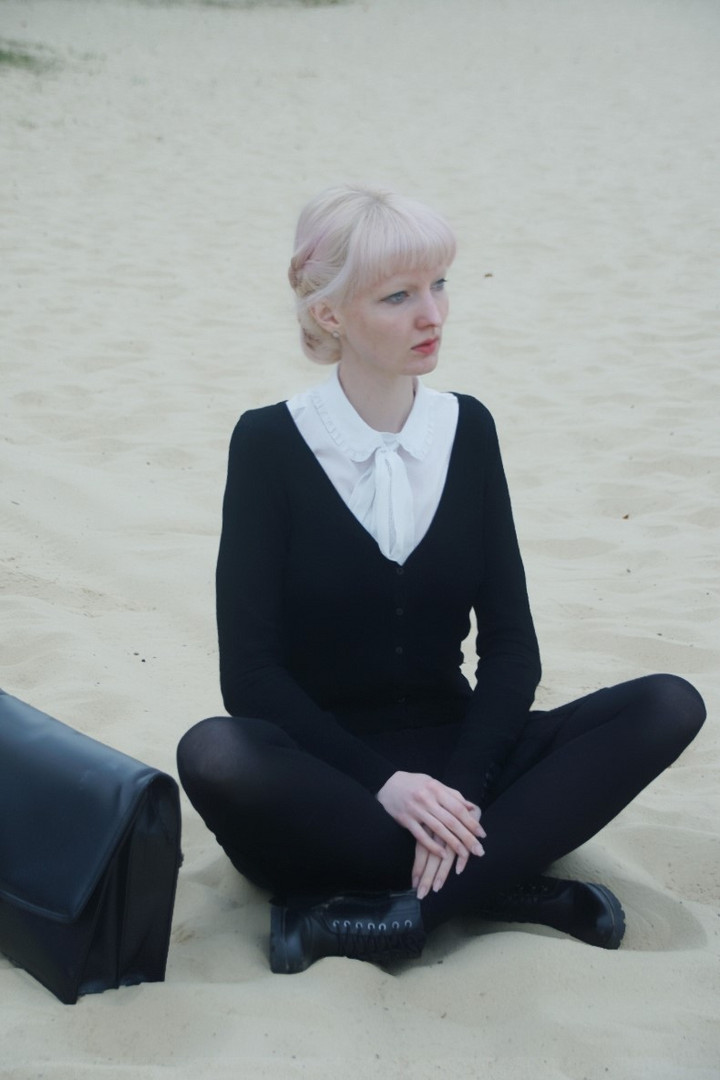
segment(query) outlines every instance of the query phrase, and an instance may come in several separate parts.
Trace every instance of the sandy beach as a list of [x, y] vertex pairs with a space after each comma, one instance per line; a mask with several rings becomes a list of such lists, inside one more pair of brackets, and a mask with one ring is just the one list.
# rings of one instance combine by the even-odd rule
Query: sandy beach
[[365, 0], [339, 3], [142, 3], [135, 0], [0, 0], [0, 501], [0, 687], [95, 737], [174, 774], [177, 738], [197, 719], [223, 711], [217, 676], [213, 581], [229, 435], [242, 410], [286, 398], [324, 376], [300, 352], [286, 271], [297, 210], [319, 188], [346, 179], [385, 183], [441, 208], [459, 233], [460, 252], [449, 279], [452, 310], [433, 387], [470, 392], [489, 405], [498, 423], [544, 663], [540, 708], [653, 670], [674, 672], [695, 682], [709, 706], [705, 730], [675, 766], [557, 871], [605, 882], [619, 894], [627, 914], [627, 936], [619, 952], [605, 953], [543, 929], [462, 922], [438, 931], [419, 962], [389, 971], [345, 959], [324, 960], [294, 979], [271, 975], [267, 961], [268, 897], [238, 876], [185, 799], [183, 853], [166, 982], [84, 997], [76, 1007], [62, 1006], [31, 977], [0, 956], [0, 1076], [5, 1080], [212, 1080], [361, 1077], [471, 1080], [717, 1080], [720, 1076], [720, 653], [720, 365], [720, 218], [720, 7], [708, 0]]

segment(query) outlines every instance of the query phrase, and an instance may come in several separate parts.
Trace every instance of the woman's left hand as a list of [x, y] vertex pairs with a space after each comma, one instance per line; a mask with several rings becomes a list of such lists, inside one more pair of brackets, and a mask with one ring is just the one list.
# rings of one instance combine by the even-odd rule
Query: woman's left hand
[[[443, 887], [456, 859], [455, 871], [458, 875], [464, 870], [469, 858], [467, 853], [463, 856], [456, 856], [454, 851], [445, 845], [444, 855], [440, 856], [432, 854], [425, 846], [417, 841], [411, 879], [413, 887], [416, 891], [418, 899], [422, 900], [431, 890], [437, 892]], [[471, 812], [478, 822], [480, 818], [480, 809], [476, 806]], [[429, 835], [437, 842], [443, 843], [427, 829]]]

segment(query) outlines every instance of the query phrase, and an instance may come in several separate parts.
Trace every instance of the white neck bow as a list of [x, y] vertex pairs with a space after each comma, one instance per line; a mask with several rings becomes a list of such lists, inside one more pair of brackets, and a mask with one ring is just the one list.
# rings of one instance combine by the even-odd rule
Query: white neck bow
[[376, 539], [382, 553], [390, 560], [403, 562], [411, 548], [415, 530], [414, 500], [405, 462], [400, 451], [420, 461], [426, 456], [432, 441], [433, 422], [432, 397], [425, 392], [421, 383], [416, 380], [414, 404], [403, 428], [399, 433], [383, 433], [371, 428], [356, 412], [344, 394], [335, 368], [333, 376], [312, 392], [313, 400], [327, 430], [340, 449], [354, 462], [367, 464], [351, 493], [349, 507], [361, 523]]

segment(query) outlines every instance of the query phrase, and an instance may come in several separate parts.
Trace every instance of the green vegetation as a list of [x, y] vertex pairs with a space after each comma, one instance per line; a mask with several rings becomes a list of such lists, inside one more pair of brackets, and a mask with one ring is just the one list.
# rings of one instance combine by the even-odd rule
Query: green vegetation
[[40, 73], [49, 70], [55, 66], [55, 61], [46, 54], [39, 48], [33, 48], [21, 43], [0, 39], [0, 69], [9, 68], [24, 70], [36, 73]]

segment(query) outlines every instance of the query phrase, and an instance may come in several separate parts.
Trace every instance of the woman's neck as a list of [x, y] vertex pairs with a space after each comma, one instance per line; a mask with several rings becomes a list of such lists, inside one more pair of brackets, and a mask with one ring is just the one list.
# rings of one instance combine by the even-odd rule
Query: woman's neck
[[350, 403], [366, 424], [377, 431], [397, 433], [401, 431], [412, 409], [415, 392], [414, 378], [410, 376], [385, 377], [380, 375], [373, 377], [364, 372], [360, 376], [351, 365], [343, 365], [341, 360], [338, 369], [338, 376], [342, 389]]

